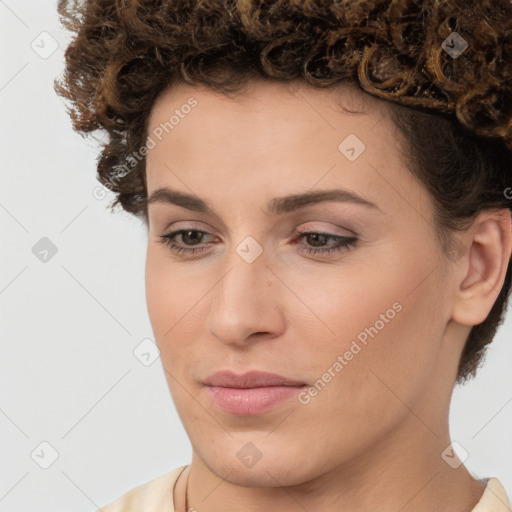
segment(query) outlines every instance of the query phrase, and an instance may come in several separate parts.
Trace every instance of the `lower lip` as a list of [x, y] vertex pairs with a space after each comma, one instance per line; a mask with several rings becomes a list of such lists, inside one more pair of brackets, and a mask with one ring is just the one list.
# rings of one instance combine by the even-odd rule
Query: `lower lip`
[[272, 409], [281, 403], [296, 396], [304, 386], [275, 386], [252, 388], [232, 388], [213, 386], [207, 386], [206, 389], [215, 404], [224, 411], [232, 414], [245, 415], [252, 415], [264, 413]]

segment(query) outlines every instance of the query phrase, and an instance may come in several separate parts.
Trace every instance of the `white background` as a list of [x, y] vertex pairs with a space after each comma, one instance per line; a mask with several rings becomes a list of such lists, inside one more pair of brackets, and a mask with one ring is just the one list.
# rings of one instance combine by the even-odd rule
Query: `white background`
[[[92, 138], [84, 139], [73, 132], [62, 100], [53, 92], [53, 79], [63, 72], [63, 52], [69, 38], [56, 17], [56, 2], [45, 0], [0, 0], [0, 248], [0, 512], [91, 512], [131, 488], [190, 461], [191, 448], [172, 403], [159, 359], [146, 368], [132, 353], [143, 339], [152, 337], [144, 293], [145, 232], [139, 221], [119, 209], [114, 215], [106, 208], [113, 196], [96, 182], [97, 143]], [[478, 478], [497, 476], [512, 497], [512, 342], [510, 313], [493, 343], [485, 365], [475, 380], [454, 391], [450, 421], [452, 437], [470, 454], [465, 464]], [[45, 236], [57, 247], [57, 253], [44, 264], [31, 250]], [[38, 465], [51, 456], [51, 449], [39, 445], [46, 440], [59, 454], [55, 462], [46, 470]], [[36, 53], [51, 50], [52, 39], [60, 46], [49, 56]]]

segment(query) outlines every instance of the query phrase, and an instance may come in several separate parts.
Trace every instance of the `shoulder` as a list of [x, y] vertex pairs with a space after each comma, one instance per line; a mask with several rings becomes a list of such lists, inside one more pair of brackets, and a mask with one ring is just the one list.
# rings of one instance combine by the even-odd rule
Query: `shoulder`
[[150, 510], [153, 512], [167, 512], [173, 508], [173, 489], [179, 474], [188, 466], [184, 465], [173, 469], [170, 471], [129, 490], [112, 502], [95, 511], [96, 512], [140, 512], [140, 510]]
[[510, 503], [506, 491], [499, 479], [495, 477], [487, 479], [486, 487], [482, 496], [478, 504], [473, 509], [471, 512], [511, 512]]

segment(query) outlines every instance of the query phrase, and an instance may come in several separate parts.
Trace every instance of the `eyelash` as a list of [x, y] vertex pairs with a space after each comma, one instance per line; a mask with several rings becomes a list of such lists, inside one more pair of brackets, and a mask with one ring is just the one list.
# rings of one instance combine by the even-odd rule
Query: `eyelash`
[[[339, 240], [337, 244], [327, 249], [319, 248], [303, 248], [302, 250], [307, 252], [309, 254], [330, 254], [334, 252], [340, 252], [354, 248], [357, 244], [358, 238], [353, 236], [349, 237], [327, 233], [314, 231], [299, 230], [296, 234], [293, 242], [294, 246], [301, 239], [309, 235], [319, 235]], [[169, 246], [172, 251], [179, 254], [191, 254], [205, 251], [205, 248], [200, 249], [196, 247], [192, 248], [185, 248], [175, 243], [172, 239], [177, 235], [189, 232], [195, 232], [207, 235], [210, 233], [201, 230], [193, 229], [182, 229], [159, 236], [160, 238], [159, 242]]]

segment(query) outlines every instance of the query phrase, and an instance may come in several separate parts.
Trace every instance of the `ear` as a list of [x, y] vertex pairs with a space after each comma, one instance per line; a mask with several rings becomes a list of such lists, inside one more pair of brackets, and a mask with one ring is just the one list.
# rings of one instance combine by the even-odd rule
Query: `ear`
[[463, 237], [463, 242], [467, 249], [464, 255], [455, 263], [460, 269], [459, 286], [456, 293], [452, 316], [455, 321], [465, 325], [477, 325], [485, 320], [494, 304], [503, 285], [511, 254], [512, 244], [512, 223], [510, 209], [486, 210], [479, 213], [470, 227]]

